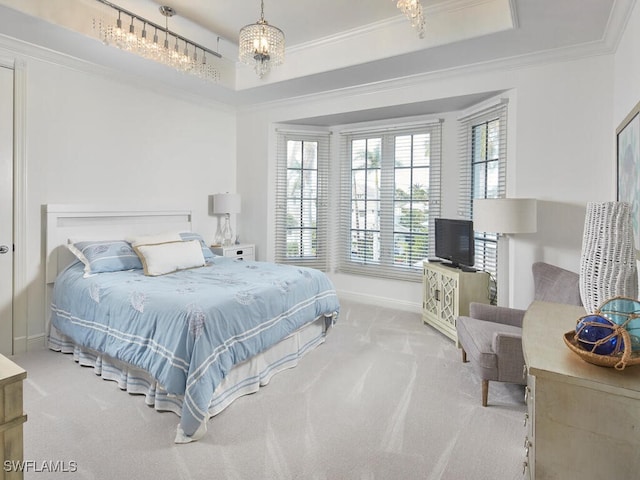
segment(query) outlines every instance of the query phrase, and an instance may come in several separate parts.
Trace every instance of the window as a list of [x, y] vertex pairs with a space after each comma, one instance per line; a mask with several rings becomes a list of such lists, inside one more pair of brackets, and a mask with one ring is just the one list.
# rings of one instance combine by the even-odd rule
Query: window
[[280, 132], [278, 136], [276, 204], [276, 261], [282, 263], [291, 263], [309, 266], [323, 270], [327, 268], [326, 240], [327, 222], [327, 203], [329, 144], [329, 134], [306, 134], [291, 132]]
[[[500, 198], [505, 196], [506, 184], [506, 155], [507, 107], [506, 103], [502, 103], [477, 115], [472, 115], [461, 120], [460, 131], [460, 145], [461, 173], [459, 210], [462, 218], [473, 218], [472, 203], [474, 198]], [[492, 232], [475, 232], [475, 268], [489, 272], [495, 279], [497, 275], [497, 234]]]
[[430, 234], [433, 230], [433, 219], [439, 215], [440, 140], [441, 128], [438, 123], [393, 131], [353, 133], [343, 134], [342, 143], [341, 200], [340, 205], [341, 219], [340, 223], [341, 241], [340, 271], [351, 273], [414, 280], [421, 280], [422, 260], [433, 254], [433, 243], [430, 239]]

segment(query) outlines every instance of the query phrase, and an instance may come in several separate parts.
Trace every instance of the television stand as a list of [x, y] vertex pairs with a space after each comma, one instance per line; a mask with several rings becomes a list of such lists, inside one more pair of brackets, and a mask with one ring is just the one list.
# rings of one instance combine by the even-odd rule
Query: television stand
[[423, 301], [422, 312], [423, 322], [432, 326], [457, 343], [456, 321], [458, 316], [467, 316], [469, 312], [469, 303], [474, 302], [490, 304], [489, 280], [489, 273], [481, 271], [465, 271], [459, 266], [455, 267], [448, 263], [431, 263], [424, 261], [423, 266]]

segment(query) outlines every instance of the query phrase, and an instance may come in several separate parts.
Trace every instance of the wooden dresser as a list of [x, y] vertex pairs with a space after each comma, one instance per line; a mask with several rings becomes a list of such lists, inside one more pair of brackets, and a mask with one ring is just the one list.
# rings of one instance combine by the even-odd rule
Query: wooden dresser
[[0, 354], [0, 450], [2, 454], [2, 465], [0, 465], [0, 480], [17, 479], [23, 478], [23, 473], [19, 467], [11, 468], [11, 465], [17, 465], [23, 461], [23, 424], [27, 418], [23, 411], [23, 388], [22, 383], [26, 376], [26, 371], [5, 357]]
[[573, 329], [578, 319], [586, 313], [582, 307], [539, 302], [534, 302], [527, 311], [523, 325], [523, 349], [528, 372], [527, 401], [527, 436], [525, 440], [525, 470], [529, 478], [539, 480], [556, 479], [560, 480], [573, 479], [587, 480], [604, 479], [640, 479], [640, 365], [628, 367], [622, 371], [590, 364], [582, 360], [565, 345], [562, 337], [564, 333]]

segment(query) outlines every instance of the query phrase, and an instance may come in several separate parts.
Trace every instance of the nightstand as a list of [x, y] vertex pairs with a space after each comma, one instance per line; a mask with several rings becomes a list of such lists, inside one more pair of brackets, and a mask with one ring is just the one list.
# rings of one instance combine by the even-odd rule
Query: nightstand
[[237, 244], [239, 245], [223, 246], [215, 246], [209, 247], [214, 254], [226, 257], [233, 258], [240, 260], [247, 260], [251, 261], [255, 260], [255, 245], [251, 244]]

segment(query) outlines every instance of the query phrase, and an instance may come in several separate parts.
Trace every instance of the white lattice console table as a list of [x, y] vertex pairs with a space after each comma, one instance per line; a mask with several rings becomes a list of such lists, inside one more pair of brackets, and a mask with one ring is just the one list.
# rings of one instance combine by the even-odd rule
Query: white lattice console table
[[468, 272], [439, 263], [434, 263], [425, 261], [423, 269], [423, 321], [437, 329], [447, 336], [457, 342], [456, 320], [459, 315], [469, 315], [469, 302], [489, 303], [489, 275], [485, 272]]

